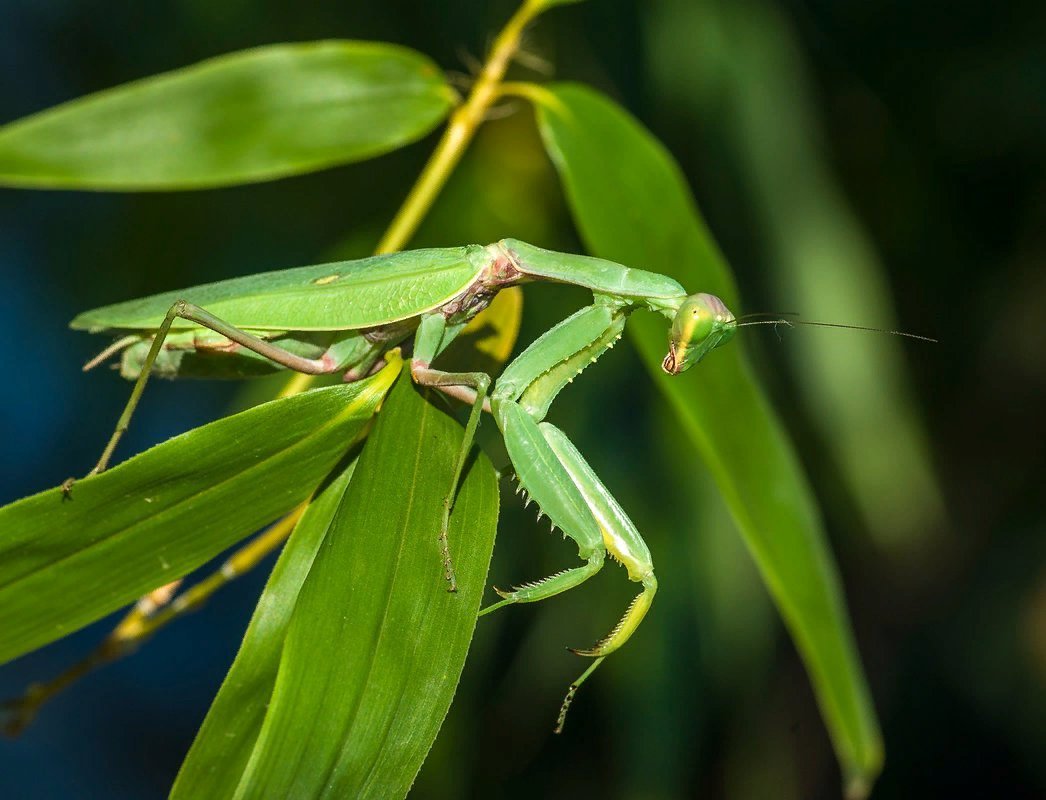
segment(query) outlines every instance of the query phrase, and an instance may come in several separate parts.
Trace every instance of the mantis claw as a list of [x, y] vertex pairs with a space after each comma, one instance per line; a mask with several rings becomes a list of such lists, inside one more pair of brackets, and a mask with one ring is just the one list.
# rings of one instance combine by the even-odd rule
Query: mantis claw
[[573, 653], [580, 656], [598, 658], [605, 656], [613, 652], [626, 642], [647, 613], [657, 588], [656, 581], [651, 574], [644, 582], [644, 590], [632, 600], [622, 617], [609, 634], [590, 648], [584, 649], [567, 648]]
[[561, 707], [553, 733], [557, 735], [563, 732], [566, 716], [572, 703], [578, 687], [573, 683], [568, 689], [563, 701]]
[[603, 661], [603, 657], [599, 657], [570, 685], [562, 703], [556, 724], [553, 730], [554, 734], [561, 734], [564, 727], [566, 717], [573, 700], [578, 689]]
[[448, 499], [445, 503], [445, 507], [444, 524], [439, 535], [439, 540], [445, 579], [449, 585], [447, 589], [448, 593], [457, 593], [457, 588], [456, 577], [449, 548], [448, 533], [447, 527], [448, 527], [450, 503]]
[[613, 650], [605, 650], [601, 649], [602, 642], [590, 648], [584, 649], [565, 647], [568, 651], [575, 655], [588, 658], [599, 658], [604, 656]]

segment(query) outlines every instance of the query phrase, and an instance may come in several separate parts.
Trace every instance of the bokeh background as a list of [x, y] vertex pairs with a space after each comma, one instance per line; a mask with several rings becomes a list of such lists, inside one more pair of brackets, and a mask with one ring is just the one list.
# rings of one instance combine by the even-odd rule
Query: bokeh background
[[[940, 337], [938, 346], [832, 331], [751, 329], [744, 337], [812, 479], [826, 519], [885, 736], [887, 760], [875, 797], [1046, 796], [1046, 447], [1046, 268], [1046, 5], [1026, 0], [1003, 4], [806, 0], [590, 0], [548, 14], [531, 33], [520, 77], [582, 79], [613, 95], [644, 121], [675, 153], [741, 284], [747, 310], [800, 310], [806, 318], [893, 327]], [[549, 733], [563, 690], [580, 668], [563, 646], [588, 644], [615, 621], [632, 588], [615, 568], [545, 607], [515, 608], [481, 621], [457, 701], [414, 790], [414, 797], [826, 798], [839, 796], [839, 774], [803, 668], [713, 487], [687, 451], [633, 351], [624, 346], [564, 393], [551, 415], [579, 444], [648, 537], [662, 586], [649, 621], [578, 698], [563, 737]], [[51, 486], [93, 463], [129, 390], [113, 374], [78, 370], [100, 343], [65, 327], [75, 313], [104, 303], [209, 280], [369, 252], [434, 144], [431, 138], [389, 156], [315, 175], [217, 192], [124, 195], [0, 190], [0, 502]], [[466, 77], [513, 3], [283, 0], [0, 0], [0, 121], [5, 122], [86, 93], [252, 45], [336, 37], [393, 41], [415, 48]], [[126, 660], [95, 674], [52, 703], [17, 741], [0, 741], [0, 796], [22, 798], [143, 798], [164, 796], [232, 656], [265, 576], [260, 569]], [[488, 123], [413, 243], [444, 246], [513, 236], [560, 249], [580, 249], [528, 109], [520, 108]], [[225, 413], [238, 399], [235, 385], [164, 383], [151, 388], [121, 451], [126, 455]], [[571, 547], [541, 531], [506, 493], [491, 578], [499, 585], [537, 577], [571, 563]], [[0, 669], [0, 696], [10, 696], [87, 652], [115, 621], [111, 618]], [[521, 342], [527, 342], [585, 300], [561, 287], [528, 287]]]

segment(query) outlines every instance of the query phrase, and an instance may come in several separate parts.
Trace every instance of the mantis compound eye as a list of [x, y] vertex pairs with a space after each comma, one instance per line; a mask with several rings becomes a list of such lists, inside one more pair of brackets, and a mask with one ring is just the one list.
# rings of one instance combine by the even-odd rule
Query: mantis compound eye
[[662, 364], [663, 370], [670, 374], [679, 374], [698, 362], [713, 350], [728, 341], [732, 336], [736, 327], [733, 315], [719, 297], [704, 292], [688, 296], [678, 308], [672, 325], [669, 342], [669, 351]]

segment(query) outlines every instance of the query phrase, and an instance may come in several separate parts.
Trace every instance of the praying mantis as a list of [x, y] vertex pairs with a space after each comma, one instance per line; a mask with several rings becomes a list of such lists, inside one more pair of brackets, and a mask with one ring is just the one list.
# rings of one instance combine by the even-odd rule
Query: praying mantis
[[[564, 387], [617, 342], [632, 311], [648, 309], [672, 321], [662, 370], [678, 375], [730, 340], [740, 324], [719, 298], [706, 293], [690, 294], [669, 277], [592, 257], [553, 252], [509, 238], [491, 245], [415, 250], [357, 260], [289, 269], [222, 281], [99, 308], [76, 316], [71, 327], [119, 337], [86, 366], [90, 367], [119, 353], [121, 374], [136, 382], [114, 431], [91, 475], [105, 470], [152, 373], [167, 377], [243, 377], [284, 368], [311, 375], [340, 374], [349, 382], [373, 373], [386, 353], [413, 338], [409, 372], [416, 383], [442, 392], [471, 405], [453, 481], [445, 500], [439, 538], [448, 590], [457, 590], [447, 529], [452, 500], [483, 412], [490, 412], [502, 433], [521, 493], [577, 546], [581, 565], [503, 592], [481, 615], [509, 604], [538, 602], [578, 586], [601, 570], [608, 553], [642, 589], [609, 634], [590, 648], [572, 651], [594, 661], [570, 686], [555, 729], [560, 731], [574, 693], [608, 655], [626, 644], [649, 610], [657, 589], [651, 553], [632, 521], [565, 434], [544, 419], [553, 400]], [[572, 284], [591, 290], [594, 301], [541, 335], [507, 366], [495, 383], [483, 372], [445, 372], [432, 364], [502, 288], [536, 280]]]

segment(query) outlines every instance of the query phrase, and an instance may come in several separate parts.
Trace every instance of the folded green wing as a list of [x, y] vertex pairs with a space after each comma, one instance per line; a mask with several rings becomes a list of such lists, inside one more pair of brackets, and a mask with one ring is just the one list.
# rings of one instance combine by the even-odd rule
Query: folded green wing
[[[171, 306], [180, 299], [194, 303], [236, 327], [258, 330], [302, 331], [317, 330], [345, 330], [371, 327], [415, 316], [455, 297], [481, 272], [488, 258], [483, 247], [474, 245], [463, 247], [415, 250], [352, 261], [336, 262], [257, 274], [154, 295], [85, 312], [72, 320], [72, 328], [93, 331], [135, 331], [156, 329]], [[193, 328], [194, 324], [179, 319], [173, 328]]]

